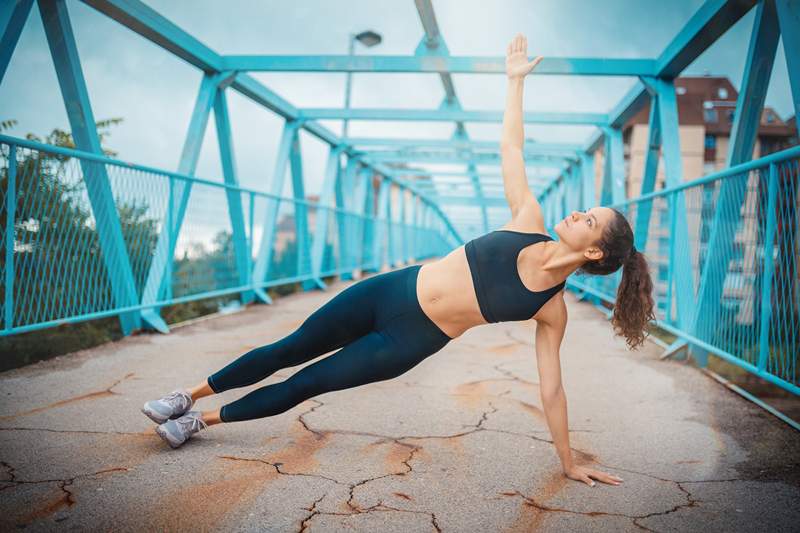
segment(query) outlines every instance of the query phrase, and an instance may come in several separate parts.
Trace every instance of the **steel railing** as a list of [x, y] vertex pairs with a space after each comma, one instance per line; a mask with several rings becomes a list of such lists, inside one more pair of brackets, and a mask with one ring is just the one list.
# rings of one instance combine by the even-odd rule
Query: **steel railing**
[[[237, 293], [248, 294], [272, 286], [352, 272], [356, 269], [380, 270], [386, 262], [390, 267], [444, 253], [454, 245], [443, 224], [433, 216], [419, 226], [376, 215], [370, 207], [361, 212], [325, 206], [307, 200], [278, 197], [268, 193], [133, 164], [93, 154], [0, 135], [0, 250], [0, 337], [68, 323], [135, 312], [188, 301]], [[160, 234], [173, 251], [163, 263], [163, 273], [155, 261]], [[122, 245], [114, 248], [113, 219], [103, 210], [113, 204]], [[114, 203], [104, 204], [96, 200], [101, 187], [108, 186]], [[320, 213], [327, 218], [323, 243], [316, 231]], [[190, 190], [183, 217], [178, 217], [181, 195]], [[321, 247], [321, 261], [313, 262], [315, 246]], [[234, 216], [230, 204], [239, 204], [241, 217]], [[263, 276], [253, 275], [261, 258]], [[273, 238], [262, 244], [266, 230]]]

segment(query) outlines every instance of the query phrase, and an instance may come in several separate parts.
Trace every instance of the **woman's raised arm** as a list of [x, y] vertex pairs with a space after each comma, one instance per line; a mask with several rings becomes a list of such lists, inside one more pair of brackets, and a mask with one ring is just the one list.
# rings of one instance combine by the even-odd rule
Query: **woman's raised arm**
[[543, 58], [539, 55], [530, 63], [527, 57], [527, 39], [519, 33], [508, 46], [506, 60], [506, 69], [508, 80], [506, 107], [504, 112], [501, 145], [502, 170], [504, 183], [505, 195], [511, 209], [513, 219], [524, 204], [531, 201], [538, 206], [538, 202], [528, 187], [524, 164], [523, 153], [524, 137], [522, 115], [522, 98], [524, 86], [524, 79]]

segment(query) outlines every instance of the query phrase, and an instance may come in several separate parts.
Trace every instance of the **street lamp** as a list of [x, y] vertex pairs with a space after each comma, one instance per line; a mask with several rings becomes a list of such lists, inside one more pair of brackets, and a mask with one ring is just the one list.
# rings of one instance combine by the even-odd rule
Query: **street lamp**
[[[354, 53], [354, 46], [356, 40], [366, 47], [372, 47], [380, 44], [382, 40], [382, 36], [378, 33], [371, 30], [367, 30], [357, 34], [350, 34], [349, 37], [348, 54], [353, 57]], [[352, 72], [348, 71], [346, 81], [345, 108], [347, 111], [350, 107], [350, 103], [352, 76]], [[348, 121], [346, 118], [344, 121], [342, 138], [346, 138], [348, 130]]]

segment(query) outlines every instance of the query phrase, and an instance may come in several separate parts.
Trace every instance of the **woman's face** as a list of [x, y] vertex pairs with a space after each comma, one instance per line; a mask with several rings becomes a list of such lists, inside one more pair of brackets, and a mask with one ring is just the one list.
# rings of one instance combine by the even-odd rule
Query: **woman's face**
[[596, 260], [602, 258], [602, 251], [594, 244], [599, 241], [606, 226], [613, 220], [614, 214], [612, 209], [604, 207], [593, 207], [584, 211], [573, 211], [566, 217], [557, 223], [554, 229], [558, 236], [560, 241], [567, 245], [573, 250], [583, 252], [587, 260]]

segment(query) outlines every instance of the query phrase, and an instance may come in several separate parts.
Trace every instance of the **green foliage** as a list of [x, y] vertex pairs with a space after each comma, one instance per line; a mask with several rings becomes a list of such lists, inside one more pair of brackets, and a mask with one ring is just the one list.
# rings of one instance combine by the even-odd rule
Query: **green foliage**
[[[98, 163], [85, 162], [81, 165], [68, 156], [19, 148], [17, 153], [16, 200], [14, 232], [14, 314], [16, 326], [113, 309], [115, 304], [81, 170]], [[113, 316], [0, 338], [0, 370], [5, 370], [121, 338], [119, 319]], [[231, 232], [219, 231], [207, 249], [202, 243], [192, 243], [182, 258], [171, 263], [173, 271], [162, 287], [168, 298], [228, 288], [239, 284]], [[145, 202], [127, 202], [117, 199], [117, 211], [137, 288], [144, 287], [158, 238], [159, 220], [149, 216], [150, 208]], [[166, 306], [160, 310], [164, 321], [171, 324], [215, 312], [235, 295], [228, 295]], [[291, 242], [282, 253], [273, 258], [272, 279], [296, 275], [296, 243]], [[28, 133], [26, 139], [61, 147], [74, 148], [74, 140], [69, 132], [56, 128], [43, 138]], [[109, 136], [108, 128], [121, 122], [120, 117], [96, 122], [101, 142]], [[288, 294], [299, 289], [299, 282], [269, 288], [272, 296]], [[8, 168], [0, 169], [0, 201], [4, 205], [8, 187]], [[0, 249], [4, 246], [7, 219], [4, 215], [0, 220]], [[4, 301], [6, 287], [3, 283], [0, 287], [0, 319], [5, 316]], [[0, 121], [0, 131], [15, 127], [17, 120]], [[105, 154], [115, 157], [116, 152], [103, 148]], [[6, 256], [0, 253], [0, 263]]]

